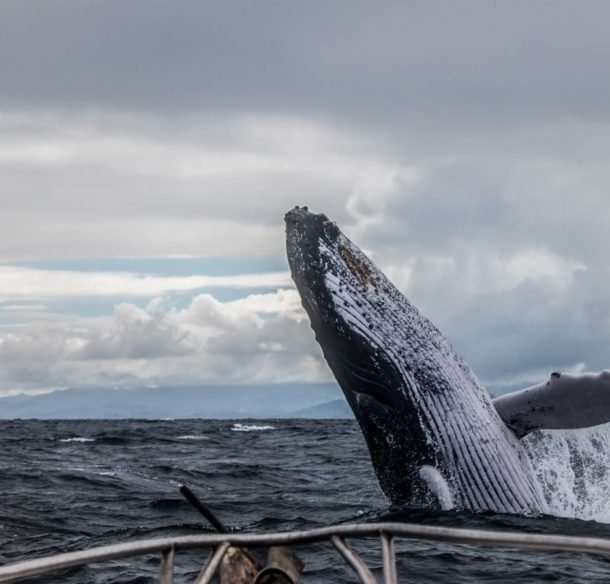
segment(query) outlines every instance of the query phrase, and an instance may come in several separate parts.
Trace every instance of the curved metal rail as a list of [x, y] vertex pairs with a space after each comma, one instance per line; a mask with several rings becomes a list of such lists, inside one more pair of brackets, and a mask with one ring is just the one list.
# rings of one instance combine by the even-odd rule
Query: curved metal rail
[[210, 582], [228, 548], [232, 545], [254, 547], [277, 545], [297, 545], [331, 540], [337, 550], [365, 584], [373, 584], [377, 581], [370, 569], [345, 542], [345, 537], [381, 537], [383, 574], [384, 582], [391, 584], [397, 583], [393, 539], [413, 539], [460, 544], [594, 554], [610, 556], [610, 540], [597, 538], [504, 532], [442, 527], [401, 523], [374, 523], [335, 526], [303, 531], [280, 532], [264, 534], [229, 533], [154, 539], [116, 544], [25, 561], [0, 567], [0, 583], [13, 582], [22, 578], [45, 574], [59, 569], [128, 557], [152, 554], [161, 554], [161, 584], [172, 584], [174, 559], [176, 551], [203, 548], [213, 548], [213, 552], [195, 580], [195, 584], [206, 584]]

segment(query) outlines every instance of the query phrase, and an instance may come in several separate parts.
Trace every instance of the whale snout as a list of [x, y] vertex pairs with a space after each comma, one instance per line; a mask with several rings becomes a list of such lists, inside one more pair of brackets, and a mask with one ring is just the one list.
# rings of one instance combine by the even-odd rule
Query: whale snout
[[289, 237], [297, 234], [308, 237], [312, 240], [319, 239], [324, 239], [331, 242], [335, 240], [340, 232], [338, 226], [333, 222], [323, 213], [317, 214], [310, 211], [307, 206], [301, 207], [297, 206], [285, 214], [285, 220], [287, 233]]
[[284, 217], [287, 228], [297, 228], [299, 227], [304, 228], [314, 221], [317, 215], [309, 211], [307, 206], [299, 207], [301, 206], [296, 206], [287, 212]]

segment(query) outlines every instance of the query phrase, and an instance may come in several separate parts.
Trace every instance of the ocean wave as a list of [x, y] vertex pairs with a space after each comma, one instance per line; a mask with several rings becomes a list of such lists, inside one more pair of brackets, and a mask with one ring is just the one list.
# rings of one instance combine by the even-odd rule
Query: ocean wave
[[[236, 420], [178, 420], [172, 423], [127, 420], [13, 421], [0, 424], [0, 467], [11, 470], [0, 474], [0, 491], [4, 496], [0, 511], [0, 564], [139, 538], [152, 538], [209, 533], [209, 527], [178, 493], [179, 485], [187, 483], [232, 532], [267, 532], [364, 522], [406, 521], [411, 523], [499, 531], [525, 530], [534, 533], [610, 538], [610, 524], [546, 516], [520, 516], [389, 507], [380, 489], [355, 420], [336, 421], [240, 420], [242, 426], [275, 427], [277, 431], [254, 431], [251, 437], [231, 432]], [[401, 540], [395, 543], [399, 578], [418, 583], [448, 584], [537, 582], [608, 582], [608, 560], [584, 555], [552, 554], [552, 561], [543, 553], [526, 551], [515, 552]], [[601, 509], [610, 509], [608, 500], [610, 441], [593, 432], [585, 437], [540, 436], [530, 447], [537, 469], [548, 485], [545, 491], [566, 512], [603, 520]], [[66, 584], [101, 584], [107, 582], [152, 582], [158, 579], [159, 558], [125, 558], [69, 573], [64, 571], [54, 580]], [[299, 546], [297, 552], [306, 564], [306, 579], [313, 584], [346, 584], [354, 580], [328, 545]], [[194, 577], [201, 569], [202, 551], [183, 551], [176, 566], [176, 577]], [[379, 565], [379, 541], [364, 539], [353, 542], [362, 558]], [[584, 497], [583, 507], [563, 505], [566, 485], [575, 496]], [[59, 443], [59, 438], [96, 438], [95, 444]], [[574, 477], [560, 475], [561, 465], [572, 465]], [[204, 436], [209, 440], [175, 439], [179, 436]]]
[[180, 436], [176, 436], [176, 439], [181, 440], [209, 440], [209, 437], [201, 435], [182, 435]]
[[269, 425], [251, 425], [238, 423], [234, 423], [231, 429], [232, 431], [245, 432], [256, 431], [273, 430], [277, 429], [273, 426]]
[[64, 443], [77, 442], [83, 443], [90, 442], [95, 442], [96, 440], [95, 438], [79, 437], [73, 437], [69, 438], [64, 438], [59, 440], [59, 441]]

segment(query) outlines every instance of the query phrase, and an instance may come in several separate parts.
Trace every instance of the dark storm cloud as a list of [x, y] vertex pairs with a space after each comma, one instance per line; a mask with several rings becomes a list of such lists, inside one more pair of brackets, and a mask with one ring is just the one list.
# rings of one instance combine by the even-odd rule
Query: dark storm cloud
[[560, 115], [607, 119], [610, 84], [607, 30], [610, 8], [607, 2], [524, 1], [502, 2], [423, 2], [369, 3], [348, 1], [316, 3], [254, 2], [69, 1], [59, 0], [52, 2], [2, 2], [0, 36], [1, 107], [70, 108], [75, 107], [130, 110], [295, 112], [396, 124], [397, 128], [425, 113], [446, 118], [498, 116], [550, 117]]
[[488, 249], [507, 256], [528, 248], [543, 247], [554, 254], [593, 266], [605, 266], [608, 262], [607, 243], [610, 230], [610, 198], [608, 191], [610, 176], [606, 164], [601, 162], [583, 164], [565, 161], [550, 160], [540, 153], [537, 158], [531, 153], [520, 159], [509, 159], [481, 153], [475, 158], [465, 157], [446, 162], [429, 163], [424, 169], [420, 179], [409, 183], [397, 178], [380, 211], [379, 206], [373, 211], [384, 228], [364, 230], [362, 234], [371, 245], [383, 246], [386, 254], [390, 255], [393, 244], [399, 249], [393, 260], [402, 254], [418, 255], [430, 253], [456, 255], [466, 255]]
[[540, 380], [553, 370], [595, 371], [608, 368], [610, 352], [610, 307], [607, 301], [610, 290], [610, 271], [576, 270], [566, 286], [558, 286], [556, 282], [545, 280], [526, 280], [510, 290], [474, 295], [444, 323], [445, 329], [462, 351], [480, 376], [496, 391], [527, 384], [538, 376]]

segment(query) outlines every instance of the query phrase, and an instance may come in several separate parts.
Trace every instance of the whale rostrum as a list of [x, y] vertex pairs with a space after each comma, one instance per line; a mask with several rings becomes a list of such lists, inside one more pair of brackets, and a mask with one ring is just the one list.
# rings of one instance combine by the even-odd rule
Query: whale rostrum
[[[520, 513], [544, 513], [545, 503], [519, 438], [534, 429], [548, 427], [580, 427], [608, 421], [610, 417], [591, 407], [589, 411], [564, 413], [568, 390], [567, 383], [562, 384], [562, 397], [549, 414], [548, 406], [553, 400], [553, 392], [545, 384], [499, 399], [497, 408], [470, 368], [436, 327], [415, 308], [358, 247], [354, 244], [324, 215], [297, 207], [286, 214], [287, 254], [291, 272], [317, 341], [361, 428], [382, 490], [393, 503], [417, 506]], [[603, 392], [598, 383], [598, 393], [591, 391], [594, 400]], [[608, 376], [599, 377], [610, 388]], [[533, 397], [537, 398], [536, 407], [530, 407]], [[546, 410], [546, 418], [536, 415]]]

